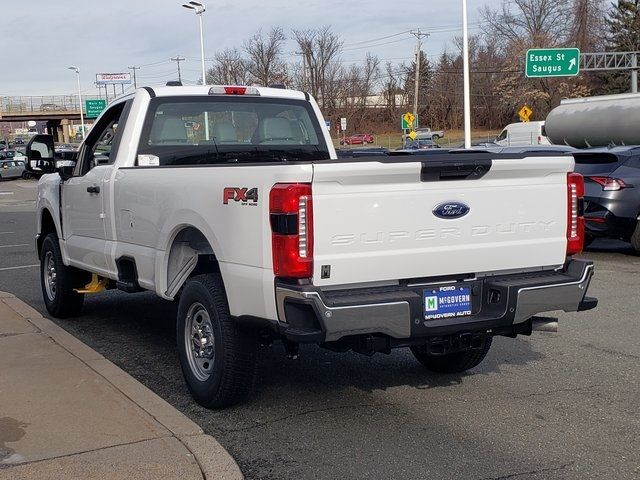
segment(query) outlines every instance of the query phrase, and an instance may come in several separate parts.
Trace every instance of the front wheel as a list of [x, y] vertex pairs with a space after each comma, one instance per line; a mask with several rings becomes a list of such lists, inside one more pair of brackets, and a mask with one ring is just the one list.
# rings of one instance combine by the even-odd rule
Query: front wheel
[[443, 355], [433, 355], [428, 352], [426, 346], [411, 347], [411, 350], [416, 359], [425, 367], [429, 370], [438, 373], [445, 373], [447, 374], [463, 372], [479, 365], [485, 358], [492, 344], [492, 337], [486, 335], [480, 348], [467, 350]]
[[45, 306], [50, 314], [57, 318], [65, 318], [79, 315], [83, 306], [84, 295], [78, 293], [73, 289], [81, 286], [82, 276], [80, 271], [64, 265], [57, 235], [53, 233], [46, 236], [43, 242], [41, 252], [41, 284]]
[[177, 343], [180, 363], [188, 387], [195, 400], [201, 405], [207, 408], [221, 408], [239, 403], [245, 399], [252, 389], [255, 376], [257, 345], [256, 339], [239, 329], [237, 323], [231, 317], [221, 276], [217, 274], [202, 274], [188, 280], [180, 296], [177, 323]]

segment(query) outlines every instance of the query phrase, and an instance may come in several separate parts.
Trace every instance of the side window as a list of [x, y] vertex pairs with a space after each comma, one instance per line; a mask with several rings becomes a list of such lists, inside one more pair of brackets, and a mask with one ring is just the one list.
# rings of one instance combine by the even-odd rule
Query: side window
[[504, 129], [500, 134], [497, 138], [496, 136], [496, 141], [501, 141], [506, 139], [507, 137], [507, 133], [508, 133], [506, 129]]
[[123, 112], [129, 110], [130, 101], [117, 104], [109, 108], [92, 128], [84, 144], [79, 157], [79, 163], [76, 169], [76, 174], [82, 176], [96, 166], [112, 164], [115, 160], [119, 140], [121, 136], [124, 117]]

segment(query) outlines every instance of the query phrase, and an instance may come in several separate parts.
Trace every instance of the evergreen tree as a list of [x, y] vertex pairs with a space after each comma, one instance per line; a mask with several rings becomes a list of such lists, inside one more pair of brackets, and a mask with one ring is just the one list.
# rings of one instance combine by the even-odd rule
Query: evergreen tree
[[[606, 20], [607, 29], [608, 31], [606, 41], [608, 51], [640, 51], [640, 0], [618, 0], [617, 5], [613, 4], [609, 16]], [[630, 92], [630, 72], [626, 71], [619, 71], [609, 74], [605, 74], [603, 79], [605, 80], [604, 89], [607, 94]]]

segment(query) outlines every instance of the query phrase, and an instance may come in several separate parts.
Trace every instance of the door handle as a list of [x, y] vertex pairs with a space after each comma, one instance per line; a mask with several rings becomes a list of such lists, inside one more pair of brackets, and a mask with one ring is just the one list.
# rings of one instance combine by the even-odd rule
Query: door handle
[[88, 193], [92, 193], [99, 194], [100, 192], [100, 186], [96, 185], [94, 185], [87, 187], [87, 189], [86, 189]]

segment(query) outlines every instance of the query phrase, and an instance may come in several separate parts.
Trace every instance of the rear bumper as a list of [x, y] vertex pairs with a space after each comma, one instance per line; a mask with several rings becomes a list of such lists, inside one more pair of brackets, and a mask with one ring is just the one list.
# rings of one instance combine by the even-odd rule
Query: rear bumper
[[[594, 237], [621, 238], [627, 240], [630, 238], [634, 231], [638, 222], [637, 214], [638, 208], [637, 201], [626, 201], [618, 199], [595, 197], [585, 197], [585, 212], [586, 230], [588, 234]], [[618, 194], [621, 192], [607, 192]]]
[[594, 271], [593, 262], [581, 260], [570, 260], [561, 271], [542, 271], [523, 274], [496, 276], [457, 282], [472, 287], [473, 310], [471, 316], [424, 321], [422, 291], [428, 286], [424, 284], [414, 285], [409, 283], [388, 287], [325, 291], [312, 286], [276, 284], [276, 299], [281, 333], [290, 340], [302, 343], [316, 343], [336, 341], [347, 336], [366, 334], [382, 334], [397, 339], [402, 339], [446, 335], [464, 332], [499, 331], [509, 332], [538, 313], [561, 310], [566, 312], [588, 310], [598, 305], [596, 299], [585, 296]]

